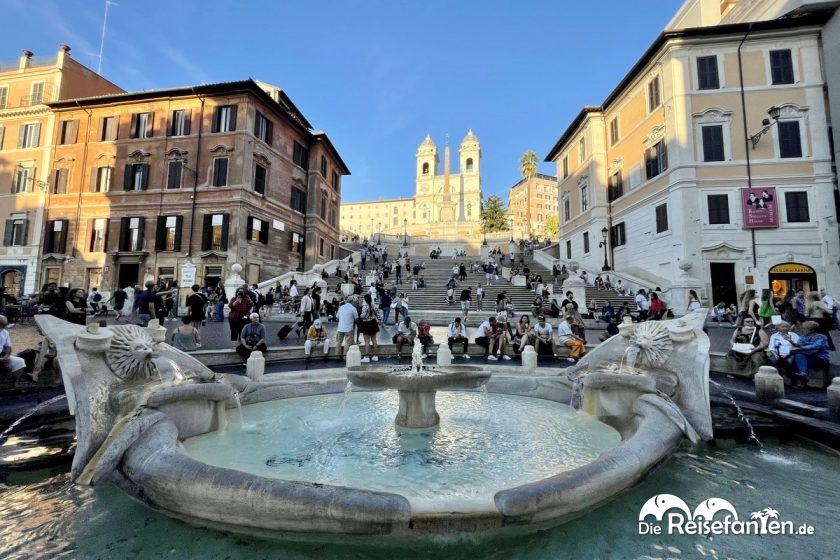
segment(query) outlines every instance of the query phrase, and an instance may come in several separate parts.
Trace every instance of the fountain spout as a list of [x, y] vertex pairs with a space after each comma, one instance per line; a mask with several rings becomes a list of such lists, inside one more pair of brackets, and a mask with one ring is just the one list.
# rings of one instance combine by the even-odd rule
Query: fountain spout
[[423, 358], [422, 345], [419, 338], [415, 338], [413, 348], [412, 355], [412, 359], [411, 370], [422, 374], [424, 367]]

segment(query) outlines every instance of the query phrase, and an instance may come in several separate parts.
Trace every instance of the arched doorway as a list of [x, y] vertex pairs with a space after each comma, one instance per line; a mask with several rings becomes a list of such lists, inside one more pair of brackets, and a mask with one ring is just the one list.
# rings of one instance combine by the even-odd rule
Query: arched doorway
[[807, 265], [798, 263], [784, 263], [773, 266], [769, 270], [769, 277], [770, 287], [773, 293], [774, 298], [782, 298], [790, 291], [797, 291], [801, 290], [807, 292], [817, 290], [817, 283], [816, 274], [813, 268]]
[[0, 283], [4, 289], [4, 293], [9, 296], [14, 296], [16, 299], [19, 295], [21, 290], [22, 276], [21, 272], [17, 270], [11, 270], [3, 273], [0, 277]]

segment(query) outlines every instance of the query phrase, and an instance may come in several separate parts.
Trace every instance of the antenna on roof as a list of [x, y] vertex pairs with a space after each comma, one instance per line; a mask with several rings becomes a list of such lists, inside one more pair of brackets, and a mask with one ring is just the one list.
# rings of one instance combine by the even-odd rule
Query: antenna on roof
[[97, 73], [101, 74], [105, 36], [106, 31], [107, 19], [109, 8], [112, 5], [119, 6], [114, 2], [110, 0], [105, 0], [105, 7], [102, 30], [101, 36], [100, 47], [98, 58], [98, 62]]

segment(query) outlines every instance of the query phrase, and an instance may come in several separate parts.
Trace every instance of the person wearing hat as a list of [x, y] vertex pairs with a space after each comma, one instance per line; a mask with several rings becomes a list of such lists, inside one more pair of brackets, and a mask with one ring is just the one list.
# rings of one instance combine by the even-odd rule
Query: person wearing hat
[[466, 326], [462, 322], [460, 317], [455, 317], [454, 321], [448, 325], [447, 331], [448, 345], [451, 351], [454, 343], [463, 343], [463, 358], [469, 359], [468, 348], [469, 343]]
[[542, 347], [549, 346], [555, 358], [558, 357], [557, 349], [552, 332], [552, 325], [547, 322], [544, 315], [539, 315], [537, 318], [537, 324], [533, 326], [534, 338], [534, 345], [538, 355]]
[[239, 337], [239, 344], [236, 349], [238, 354], [247, 360], [253, 351], [267, 352], [267, 347], [265, 343], [266, 333], [265, 326], [260, 323], [260, 315], [257, 313], [251, 313], [249, 317], [250, 322], [242, 328]]
[[330, 341], [327, 337], [326, 329], [323, 326], [320, 318], [314, 320], [313, 325], [308, 329], [307, 336], [304, 346], [304, 352], [307, 359], [310, 357], [312, 351], [312, 347], [316, 345], [323, 345], [323, 356], [328, 356], [330, 348]]

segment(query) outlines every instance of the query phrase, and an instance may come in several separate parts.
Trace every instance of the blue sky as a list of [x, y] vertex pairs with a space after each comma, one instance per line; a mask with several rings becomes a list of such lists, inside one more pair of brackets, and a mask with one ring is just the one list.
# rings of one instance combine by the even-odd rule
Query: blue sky
[[[531, 148], [542, 158], [583, 105], [600, 103], [668, 22], [682, 0], [518, 1], [304, 1], [116, 0], [109, 13], [102, 74], [128, 91], [253, 77], [283, 87], [316, 128], [326, 130], [354, 175], [344, 180], [343, 199], [351, 201], [414, 195], [415, 150], [428, 132], [442, 149], [447, 132], [454, 150], [471, 127], [482, 143], [483, 193], [503, 195], [518, 178], [518, 157]], [[0, 59], [15, 59], [24, 47], [42, 56], [55, 53], [60, 42], [68, 42], [76, 59], [95, 70], [105, 0], [0, 0], [3, 23]], [[554, 174], [554, 165], [542, 164], [539, 171]]]

